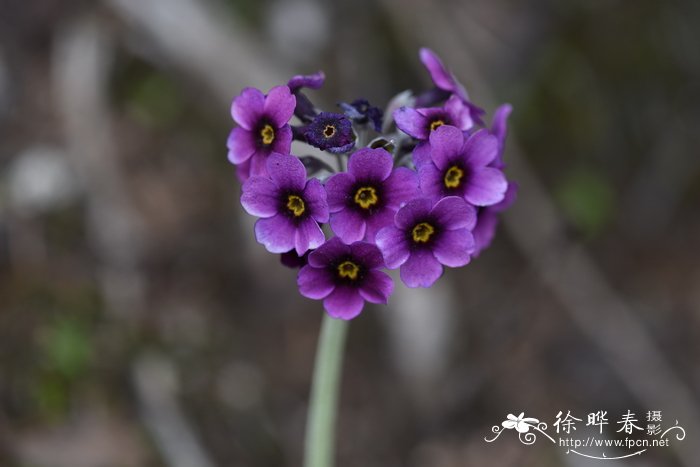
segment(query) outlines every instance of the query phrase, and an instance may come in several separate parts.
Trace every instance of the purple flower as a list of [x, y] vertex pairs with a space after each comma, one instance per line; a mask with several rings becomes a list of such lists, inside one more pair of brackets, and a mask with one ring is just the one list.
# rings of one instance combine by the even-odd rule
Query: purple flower
[[348, 162], [348, 172], [333, 175], [326, 183], [329, 207], [331, 213], [330, 224], [332, 229], [344, 242], [349, 243], [364, 239], [372, 242], [378, 230], [392, 223], [394, 214], [403, 203], [419, 195], [417, 174], [408, 168], [393, 169], [393, 158], [385, 149], [364, 148], [351, 155]]
[[345, 116], [341, 114], [326, 112], [320, 112], [314, 119], [305, 129], [304, 135], [308, 143], [317, 148], [338, 154], [347, 152], [353, 148], [355, 144], [355, 137], [353, 133], [351, 121]]
[[428, 198], [421, 198], [410, 201], [397, 212], [394, 225], [384, 228], [377, 234], [376, 241], [383, 255], [388, 268], [393, 269], [400, 267], [400, 278], [409, 287], [429, 287], [443, 274], [443, 266], [458, 267], [468, 264], [474, 247], [474, 239], [470, 230], [474, 227], [476, 220], [476, 209], [455, 195], [441, 199], [434, 206]]
[[249, 162], [249, 166], [244, 166], [244, 172], [238, 176], [245, 179], [249, 176], [267, 176], [266, 160], [272, 152], [289, 153], [291, 147], [292, 133], [288, 122], [292, 116], [294, 111], [296, 100], [287, 86], [278, 86], [271, 89], [267, 96], [257, 89], [253, 88], [246, 88], [233, 100], [231, 112], [234, 120], [239, 126], [233, 129], [227, 141], [229, 160], [237, 166]]
[[395, 121], [398, 128], [407, 134], [419, 140], [426, 141], [433, 131], [443, 125], [450, 125], [458, 128], [463, 131], [469, 130], [473, 126], [473, 122], [470, 114], [470, 110], [456, 95], [452, 95], [447, 101], [443, 107], [425, 108], [420, 108], [402, 107], [396, 110], [393, 115]]
[[253, 176], [246, 181], [242, 189], [241, 203], [249, 214], [260, 217], [255, 226], [255, 233], [257, 241], [265, 246], [267, 250], [273, 253], [283, 253], [295, 249], [298, 255], [302, 255], [308, 250], [318, 247], [325, 241], [325, 237], [318, 224], [327, 222], [329, 216], [325, 190], [317, 179], [306, 180], [306, 173], [303, 164], [294, 156], [274, 153], [268, 157], [266, 170], [270, 177]]
[[477, 212], [477, 221], [472, 233], [474, 237], [475, 247], [471, 257], [476, 258], [483, 250], [489, 247], [493, 240], [499, 220], [499, 214], [512, 205], [516, 198], [518, 186], [514, 183], [509, 183], [503, 200], [495, 205], [479, 208]]
[[386, 304], [393, 290], [393, 280], [385, 273], [378, 270], [384, 266], [382, 254], [375, 245], [365, 242], [356, 242], [349, 245], [344, 244], [338, 237], [334, 237], [309, 254], [308, 264], [300, 270], [297, 281], [301, 295], [313, 299], [324, 299], [324, 308], [332, 317], [348, 320], [357, 316], [362, 310], [365, 302]]
[[503, 199], [507, 186], [506, 178], [501, 170], [489, 166], [496, 157], [498, 150], [498, 140], [485, 130], [481, 130], [466, 138], [462, 131], [454, 127], [444, 125], [432, 132], [429, 139], [430, 161], [421, 164], [418, 168], [421, 189], [426, 196], [436, 199], [447, 196], [459, 196], [475, 206], [488, 206], [499, 202]]
[[421, 48], [419, 52], [420, 59], [428, 71], [436, 87], [444, 91], [457, 95], [470, 109], [473, 120], [478, 124], [482, 124], [481, 117], [486, 111], [472, 104], [465, 88], [445, 66], [438, 56], [431, 50], [427, 48]]

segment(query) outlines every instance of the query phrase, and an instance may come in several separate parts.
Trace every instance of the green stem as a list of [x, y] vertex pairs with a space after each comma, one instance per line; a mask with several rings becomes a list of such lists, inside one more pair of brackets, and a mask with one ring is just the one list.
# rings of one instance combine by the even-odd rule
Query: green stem
[[306, 431], [304, 467], [332, 467], [334, 463], [335, 439], [335, 425], [344, 347], [349, 322], [343, 320], [335, 319], [324, 313], [315, 361]]

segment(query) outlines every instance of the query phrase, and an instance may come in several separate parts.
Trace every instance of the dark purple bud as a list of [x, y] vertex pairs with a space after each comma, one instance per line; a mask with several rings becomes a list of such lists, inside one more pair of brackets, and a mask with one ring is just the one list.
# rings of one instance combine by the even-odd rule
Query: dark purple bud
[[363, 99], [358, 99], [349, 104], [347, 103], [340, 103], [339, 106], [343, 109], [346, 116], [352, 120], [360, 124], [366, 124], [370, 121], [375, 131], [381, 132], [383, 112], [379, 108], [371, 106], [367, 100]]

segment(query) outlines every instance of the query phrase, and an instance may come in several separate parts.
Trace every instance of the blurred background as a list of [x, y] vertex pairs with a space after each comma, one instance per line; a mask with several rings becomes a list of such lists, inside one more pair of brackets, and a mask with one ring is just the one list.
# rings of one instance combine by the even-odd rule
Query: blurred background
[[364, 97], [381, 107], [401, 89], [424, 89], [431, 84], [416, 55], [421, 45], [433, 48], [461, 79], [476, 102], [491, 112], [501, 101], [514, 104], [505, 158], [509, 177], [520, 184], [520, 198], [506, 215], [493, 246], [466, 268], [450, 271], [430, 290], [397, 290], [389, 307], [368, 306], [350, 329], [342, 389], [338, 466], [599, 466], [542, 441], [525, 447], [509, 432], [490, 445], [483, 440], [510, 413], [536, 417], [551, 425], [560, 409], [585, 420], [586, 413], [607, 409], [612, 426], [624, 412], [664, 411], [664, 427], [679, 421], [689, 437], [616, 465], [696, 467], [700, 415], [700, 157], [700, 3], [692, 0], [513, 1], [321, 0], [0, 0], [0, 465], [13, 467], [248, 466], [300, 466], [310, 378], [322, 306], [297, 295], [294, 274], [253, 240], [252, 221], [238, 204], [240, 185], [226, 156], [230, 100], [246, 85], [266, 90], [296, 74], [326, 70], [327, 84], [311, 98], [330, 111], [339, 102]]

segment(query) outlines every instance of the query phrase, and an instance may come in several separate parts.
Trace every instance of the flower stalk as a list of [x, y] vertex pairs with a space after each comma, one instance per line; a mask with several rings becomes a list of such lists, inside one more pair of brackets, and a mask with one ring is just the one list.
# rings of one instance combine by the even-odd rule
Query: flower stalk
[[349, 324], [347, 320], [335, 319], [324, 313], [316, 354], [313, 375], [305, 438], [304, 467], [330, 467], [334, 466], [335, 446], [335, 427], [336, 423], [343, 356], [347, 331]]

